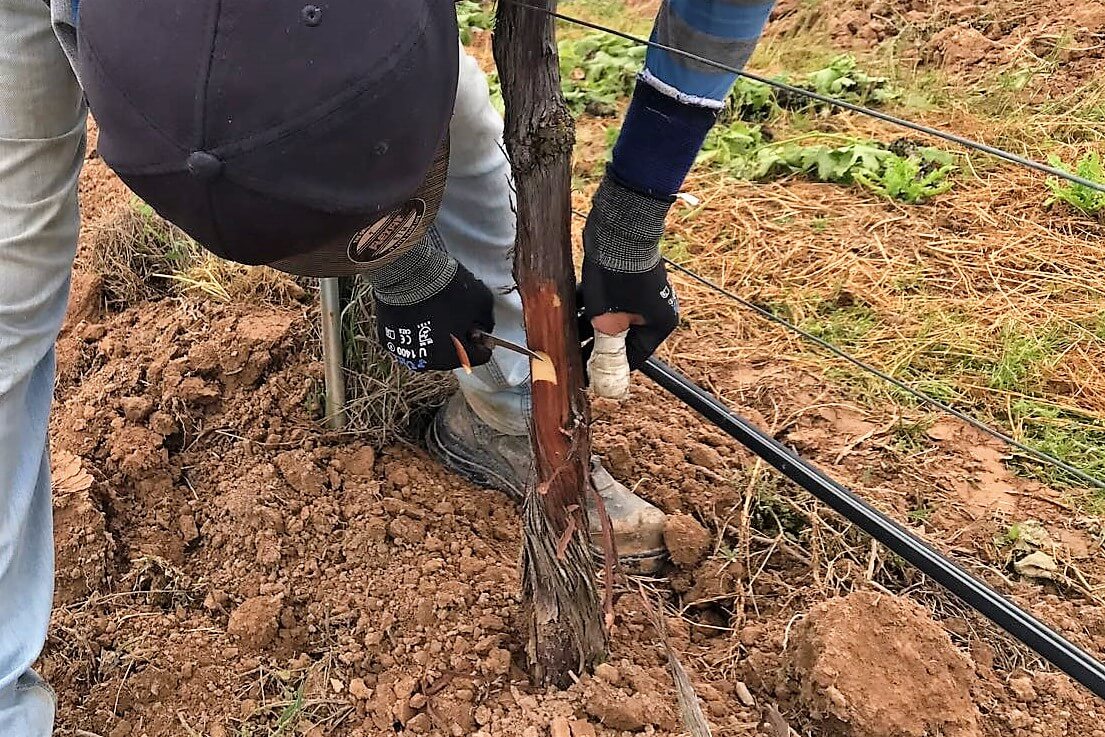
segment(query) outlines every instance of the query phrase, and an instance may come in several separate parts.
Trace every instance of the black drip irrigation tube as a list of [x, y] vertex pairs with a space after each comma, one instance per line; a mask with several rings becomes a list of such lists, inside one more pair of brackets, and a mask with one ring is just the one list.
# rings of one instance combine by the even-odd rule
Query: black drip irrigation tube
[[665, 363], [653, 357], [640, 369], [644, 374], [811, 494], [938, 583], [966, 604], [1101, 698], [1105, 698], [1105, 665], [938, 552], [912, 533], [877, 510], [850, 490], [734, 412], [714, 396]]

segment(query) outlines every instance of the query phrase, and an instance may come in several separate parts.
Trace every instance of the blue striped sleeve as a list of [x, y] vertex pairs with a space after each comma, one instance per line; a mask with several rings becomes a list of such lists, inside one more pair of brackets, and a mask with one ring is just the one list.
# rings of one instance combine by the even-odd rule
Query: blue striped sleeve
[[[737, 68], [743, 68], [753, 52], [776, 0], [663, 0], [656, 19], [651, 37], [653, 41]], [[736, 75], [666, 51], [650, 48], [647, 54], [642, 79], [658, 90], [681, 101], [711, 108], [720, 108], [736, 79]]]

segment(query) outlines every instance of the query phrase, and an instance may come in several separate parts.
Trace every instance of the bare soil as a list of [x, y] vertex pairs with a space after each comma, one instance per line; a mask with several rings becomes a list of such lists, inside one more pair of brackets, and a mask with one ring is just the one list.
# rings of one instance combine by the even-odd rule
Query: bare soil
[[[715, 734], [844, 737], [1105, 736], [1103, 704], [940, 592], [931, 583], [772, 474], [741, 448], [641, 378], [626, 405], [596, 402], [595, 443], [613, 472], [672, 516], [665, 538], [673, 560], [662, 576], [618, 584], [610, 661], [564, 692], [534, 690], [524, 672], [519, 601], [519, 520], [510, 501], [444, 473], [414, 444], [374, 448], [355, 437], [325, 432], [318, 423], [321, 374], [310, 299], [247, 303], [168, 297], [106, 307], [103, 276], [90, 269], [90, 233], [128, 206], [128, 194], [95, 155], [94, 145], [80, 185], [86, 223], [67, 322], [58, 343], [58, 382], [50, 443], [55, 457], [57, 594], [49, 641], [38, 667], [59, 693], [58, 735], [107, 737], [269, 735], [466, 735], [582, 737], [684, 734], [663, 644], [665, 636], [686, 667]], [[921, 423], [925, 453], [905, 455], [896, 449], [902, 427], [928, 416], [862, 407], [814, 371], [780, 359], [777, 346], [742, 324], [740, 354], [703, 357], [702, 344], [729, 345], [734, 335], [712, 298], [680, 281], [691, 324], [672, 339], [666, 355], [725, 400], [1099, 657], [1105, 650], [1105, 604], [1096, 593], [1105, 581], [1100, 520], [1077, 511], [1061, 492], [1013, 473], [1003, 446], [952, 419]], [[884, 18], [954, 18], [928, 40], [946, 64], [1002, 61], [989, 45], [974, 61], [950, 58], [972, 48], [960, 35], [1015, 47], [1026, 29], [1077, 21], [1098, 41], [1105, 21], [1070, 3], [985, 2], [951, 11], [936, 3], [873, 3], [863, 0], [841, 14], [838, 35], [859, 41], [896, 32]], [[1029, 522], [1059, 569], [1050, 580], [1020, 575], [1013, 564], [1029, 551], [1007, 539], [1011, 525]], [[1097, 57], [1088, 51], [1064, 61], [1073, 80]], [[1017, 24], [983, 23], [1003, 10], [1023, 9]], [[801, 10], [783, 1], [777, 14], [780, 29]], [[666, 635], [657, 630], [651, 613], [662, 606]]]

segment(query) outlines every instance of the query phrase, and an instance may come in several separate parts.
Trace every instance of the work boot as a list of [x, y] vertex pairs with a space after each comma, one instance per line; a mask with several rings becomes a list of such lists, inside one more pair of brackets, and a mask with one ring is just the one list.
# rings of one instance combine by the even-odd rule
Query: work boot
[[[458, 391], [438, 412], [427, 433], [427, 445], [432, 456], [445, 467], [479, 486], [501, 490], [517, 502], [521, 501], [533, 476], [535, 464], [529, 437], [501, 434], [481, 420]], [[661, 510], [638, 496], [612, 477], [594, 455], [591, 461], [592, 482], [610, 517], [620, 562], [631, 573], [652, 573], [660, 566], [664, 554], [663, 533], [666, 516]], [[602, 550], [602, 537], [599, 514], [591, 497], [586, 502], [593, 547]]]

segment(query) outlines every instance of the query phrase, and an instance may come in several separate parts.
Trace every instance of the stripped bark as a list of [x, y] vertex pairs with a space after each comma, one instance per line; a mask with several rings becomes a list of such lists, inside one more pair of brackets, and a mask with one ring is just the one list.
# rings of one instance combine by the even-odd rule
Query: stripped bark
[[[527, 492], [523, 510], [524, 546], [523, 591], [531, 622], [527, 652], [537, 684], [570, 686], [572, 673], [581, 674], [606, 654], [606, 637], [590, 547], [584, 499], [591, 491], [589, 414], [576, 321], [576, 293], [570, 230], [571, 159], [575, 128], [561, 93], [554, 22], [544, 14], [527, 10], [512, 2], [499, 2], [493, 46], [506, 106], [505, 143], [512, 165], [517, 196], [517, 229], [514, 270], [523, 302], [527, 340], [532, 349], [547, 354], [555, 373], [550, 381], [535, 370], [531, 432], [536, 459], [536, 481]], [[555, 10], [557, 0], [526, 0], [532, 5]]]

